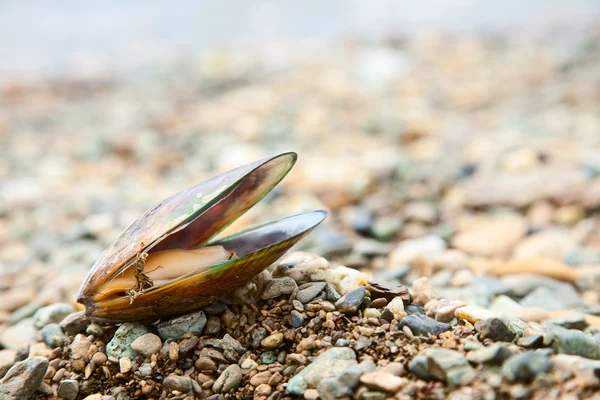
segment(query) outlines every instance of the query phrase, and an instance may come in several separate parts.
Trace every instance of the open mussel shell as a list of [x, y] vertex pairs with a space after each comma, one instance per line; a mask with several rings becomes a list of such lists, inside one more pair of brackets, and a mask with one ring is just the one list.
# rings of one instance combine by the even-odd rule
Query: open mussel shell
[[[279, 258], [292, 246], [308, 233], [326, 217], [326, 213], [319, 211], [288, 218], [210, 243], [211, 239], [265, 196], [292, 169], [297, 157], [295, 153], [284, 153], [224, 173], [166, 199], [145, 213], [121, 234], [114, 245], [108, 248], [94, 265], [79, 290], [78, 301], [86, 306], [86, 312], [90, 318], [114, 322], [151, 320], [180, 314], [197, 309], [243, 284]], [[140, 256], [152, 255], [171, 250], [180, 251], [198, 249], [214, 245], [222, 246], [236, 256], [231, 260], [222, 260], [214, 264], [195, 269], [168, 281], [155, 285], [152, 281], [134, 298], [124, 292], [106, 291], [107, 285], [129, 274], [139, 266]], [[168, 269], [170, 265], [161, 265], [160, 268]]]
[[111, 322], [134, 321], [152, 321], [167, 317], [179, 315], [204, 307], [243, 284], [279, 259], [290, 248], [305, 236], [327, 216], [326, 211], [316, 211], [287, 218], [230, 236], [211, 243], [209, 245], [221, 245], [238, 254], [239, 258], [221, 262], [195, 273], [191, 273], [162, 286], [152, 288], [131, 303], [129, 297], [123, 296], [101, 300], [102, 296], [93, 304], [87, 304], [87, 315], [93, 319]]

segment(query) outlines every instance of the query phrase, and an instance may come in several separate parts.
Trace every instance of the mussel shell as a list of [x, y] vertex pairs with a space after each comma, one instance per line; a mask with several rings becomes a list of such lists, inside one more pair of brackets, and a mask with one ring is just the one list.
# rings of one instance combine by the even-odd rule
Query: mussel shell
[[295, 153], [284, 153], [277, 156], [258, 161], [221, 174], [166, 199], [146, 212], [120, 235], [115, 244], [107, 249], [91, 269], [79, 290], [78, 302], [88, 305], [103, 283], [131, 266], [137, 254], [143, 251], [174, 249], [191, 249], [203, 245], [255, 204], [286, 176], [298, 157]]
[[230, 250], [234, 251], [241, 257], [217, 264], [199, 273], [191, 273], [159, 287], [149, 289], [131, 304], [129, 297], [125, 296], [96, 303], [86, 303], [86, 312], [91, 319], [109, 322], [142, 321], [155, 321], [159, 319], [179, 315], [202, 308], [227, 293], [242, 285], [280, 258], [285, 252], [305, 236], [327, 217], [327, 211], [316, 211], [287, 218], [220, 239], [209, 244], [219, 244]]

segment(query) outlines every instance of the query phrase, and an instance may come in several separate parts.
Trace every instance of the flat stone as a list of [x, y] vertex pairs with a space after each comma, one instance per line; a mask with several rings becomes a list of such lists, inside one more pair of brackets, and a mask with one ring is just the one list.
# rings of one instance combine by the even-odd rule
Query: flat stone
[[557, 260], [541, 257], [533, 257], [529, 258], [511, 260], [507, 262], [496, 265], [489, 272], [494, 275], [501, 276], [515, 274], [533, 274], [547, 277], [558, 280], [575, 284], [578, 278], [575, 269]]
[[225, 369], [220, 375], [218, 379], [214, 383], [212, 388], [214, 392], [219, 393], [229, 393], [233, 391], [239, 387], [242, 381], [243, 376], [240, 367], [236, 364], [232, 364]]
[[4, 376], [9, 369], [13, 366], [16, 361], [16, 357], [17, 353], [15, 350], [5, 349], [0, 350], [0, 379]]
[[32, 357], [14, 364], [0, 381], [0, 397], [4, 400], [19, 400], [32, 398], [42, 382], [43, 378], [46, 373], [48, 366], [48, 359], [41, 357]]
[[146, 357], [150, 357], [153, 353], [154, 354], [158, 353], [162, 346], [162, 342], [159, 336], [152, 333], [147, 333], [135, 339], [131, 344], [132, 349], [138, 353]]
[[212, 316], [216, 316], [220, 315], [228, 309], [228, 306], [222, 303], [217, 301], [210, 304], [202, 309], [203, 312], [207, 315]]
[[408, 368], [411, 373], [420, 378], [424, 380], [430, 380], [434, 379], [434, 378], [429, 371], [428, 366], [428, 361], [427, 357], [423, 356], [416, 356], [409, 362], [409, 366]]
[[474, 363], [479, 364], [502, 365], [503, 362], [515, 354], [515, 350], [511, 348], [505, 344], [501, 343], [495, 343], [490, 346], [481, 348], [477, 350], [472, 351], [467, 354], [467, 359]]
[[292, 293], [297, 287], [296, 281], [290, 277], [283, 277], [281, 278], [275, 278], [267, 282], [266, 286], [262, 293], [261, 298], [264, 299], [269, 299], [276, 298], [283, 295], [288, 295]]
[[535, 351], [530, 351], [519, 354], [513, 356], [506, 361], [502, 367], [502, 375], [511, 382], [528, 382], [535, 378], [538, 374], [550, 371], [553, 367], [553, 363], [549, 358], [547, 352]]
[[362, 383], [371, 389], [383, 391], [389, 393], [394, 393], [398, 391], [403, 387], [407, 385], [408, 381], [404, 378], [398, 377], [388, 373], [375, 371], [376, 372], [370, 372], [363, 374], [360, 378], [361, 383]]
[[189, 393], [192, 389], [192, 381], [190, 377], [172, 374], [166, 377], [163, 381], [163, 387], [169, 390], [174, 390], [178, 391], [182, 393]]
[[283, 333], [279, 332], [278, 333], [274, 333], [268, 336], [261, 341], [261, 345], [265, 348], [269, 349], [273, 349], [276, 348], [283, 343], [284, 337]]
[[60, 326], [66, 334], [72, 336], [85, 330], [86, 326], [90, 323], [86, 316], [84, 311], [79, 311], [68, 314], [60, 323]]
[[67, 379], [60, 382], [58, 389], [58, 395], [61, 399], [68, 400], [74, 400], [77, 398], [79, 391], [79, 383], [75, 380], [71, 379]]
[[365, 295], [365, 287], [360, 287], [350, 291], [341, 297], [335, 304], [337, 309], [345, 314], [355, 314], [362, 303], [364, 299]]
[[576, 312], [571, 312], [571, 313], [555, 318], [550, 319], [546, 321], [547, 324], [551, 324], [555, 325], [560, 326], [567, 329], [572, 329], [583, 330], [589, 326], [584, 315], [580, 313]]
[[452, 386], [457, 386], [470, 383], [474, 379], [475, 375], [474, 371], [462, 353], [453, 350], [442, 348], [428, 350], [426, 354], [428, 371], [435, 379], [446, 382]]
[[34, 327], [41, 328], [50, 323], [57, 323], [61, 322], [64, 318], [73, 312], [73, 306], [68, 303], [55, 303], [41, 308], [34, 313], [33, 317]]
[[491, 318], [489, 319], [483, 320], [480, 326], [480, 334], [482, 339], [488, 338], [495, 341], [511, 342], [516, 336], [516, 334], [510, 330], [503, 322], [500, 318]]
[[296, 295], [295, 299], [299, 301], [304, 304], [308, 303], [316, 297], [320, 293], [325, 289], [326, 283], [324, 282], [316, 282], [314, 283], [306, 284], [306, 287], [300, 289]]
[[455, 300], [441, 299], [427, 309], [427, 315], [432, 318], [439, 322], [448, 323], [455, 318], [455, 310], [466, 305], [466, 303], [459, 300]]
[[71, 354], [71, 358], [76, 359], [81, 359], [87, 362], [89, 358], [89, 352], [92, 342], [85, 335], [81, 334], [77, 334], [70, 345]]
[[189, 333], [193, 335], [199, 336], [201, 335], [207, 320], [206, 316], [203, 311], [199, 311], [181, 316], [165, 321], [160, 322], [156, 327], [159, 335], [162, 340], [173, 339], [177, 340], [183, 338], [185, 334]]
[[296, 310], [292, 310], [290, 314], [290, 321], [291, 325], [295, 328], [298, 328], [303, 326], [305, 322], [301, 312], [300, 312]]
[[132, 342], [139, 337], [149, 332], [149, 328], [144, 325], [137, 323], [124, 323], [118, 328], [113, 337], [106, 347], [106, 352], [108, 356], [117, 358], [126, 357], [131, 359], [135, 359], [135, 352], [131, 347]]
[[55, 348], [60, 347], [66, 342], [66, 337], [62, 329], [59, 324], [51, 323], [44, 326], [41, 331], [42, 337], [44, 341], [48, 346], [50, 348]]
[[536, 335], [531, 335], [522, 337], [518, 339], [516, 343], [518, 346], [530, 349], [534, 349], [539, 348], [542, 346], [543, 342], [543, 335], [539, 334], [534, 334]]
[[398, 326], [400, 330], [405, 326], [409, 328], [414, 335], [419, 336], [425, 336], [429, 335], [434, 336], [438, 336], [442, 333], [450, 330], [450, 325], [436, 321], [433, 319], [424, 315], [415, 314], [413, 315], [408, 315], [401, 320]]
[[481, 217], [478, 221], [459, 231], [452, 239], [452, 246], [469, 254], [487, 257], [502, 256], [510, 253], [513, 249], [527, 233], [527, 224], [525, 219], [521, 215], [515, 214], [505, 214], [497, 216], [489, 216]]
[[332, 377], [336, 377], [342, 374], [348, 368], [357, 364], [355, 352], [351, 349], [346, 347], [335, 347], [329, 349], [322, 353], [316, 358], [305, 368], [293, 377], [289, 382], [286, 389], [287, 393], [295, 395], [302, 395], [308, 388], [316, 388], [321, 380]]
[[443, 253], [447, 248], [445, 241], [440, 237], [436, 235], [429, 235], [421, 238], [405, 240], [400, 243], [390, 254], [388, 258], [388, 263], [393, 266], [397, 266], [405, 264], [410, 264], [414, 261], [419, 258], [431, 259]]
[[591, 359], [600, 359], [600, 345], [594, 338], [594, 337], [578, 330], [567, 329], [556, 326], [552, 327], [550, 332], [546, 333], [544, 340], [544, 345], [552, 347], [557, 353], [576, 355]]

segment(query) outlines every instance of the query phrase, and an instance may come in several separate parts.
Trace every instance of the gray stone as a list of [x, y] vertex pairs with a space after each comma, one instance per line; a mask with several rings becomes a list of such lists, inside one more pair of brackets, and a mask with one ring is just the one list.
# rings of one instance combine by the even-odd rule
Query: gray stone
[[563, 327], [563, 328], [570, 329], [584, 330], [589, 325], [586, 321], [585, 316], [580, 313], [575, 312], [556, 318], [551, 319], [546, 321], [547, 324], [551, 324]]
[[479, 364], [502, 365], [503, 362], [515, 354], [515, 351], [505, 344], [503, 343], [495, 343], [490, 346], [475, 350], [467, 354], [467, 359], [472, 362]]
[[293, 327], [296, 328], [302, 327], [305, 323], [304, 318], [301, 313], [295, 310], [292, 310], [290, 314], [290, 322]]
[[552, 347], [557, 353], [570, 354], [592, 359], [600, 359], [600, 345], [592, 336], [578, 330], [567, 329], [555, 326], [546, 334], [544, 340], [544, 345]]
[[53, 348], [60, 347], [65, 343], [66, 337], [61, 328], [59, 324], [51, 323], [44, 326], [41, 331], [42, 337], [44, 341], [49, 348]]
[[241, 343], [228, 334], [225, 334], [223, 338], [221, 340], [221, 345], [223, 350], [228, 351], [226, 350], [231, 350], [240, 354], [242, 354], [246, 352], [246, 348], [240, 344]]
[[58, 396], [65, 400], [74, 400], [77, 398], [79, 391], [79, 385], [77, 381], [72, 379], [68, 379], [60, 382], [58, 389]]
[[207, 315], [211, 316], [212, 315], [216, 316], [220, 315], [228, 309], [228, 306], [222, 303], [217, 301], [218, 302], [214, 302], [203, 308], [203, 312]]
[[210, 315], [212, 316], [208, 316], [206, 324], [203, 330], [203, 335], [211, 336], [215, 336], [218, 335], [221, 330], [221, 321], [219, 317], [218, 316]]
[[428, 336], [426, 335], [438, 336], [442, 333], [447, 331], [450, 329], [450, 325], [436, 321], [426, 315], [414, 314], [405, 317], [399, 322], [398, 326], [400, 330], [406, 326], [410, 329], [413, 334], [417, 336]]
[[400, 218], [392, 217], [385, 217], [381, 218], [378, 218], [373, 224], [371, 231], [372, 236], [377, 239], [383, 241], [387, 241], [391, 239], [398, 233], [402, 226], [403, 222]]
[[290, 380], [286, 389], [287, 393], [295, 395], [302, 395], [307, 388], [316, 388], [320, 382], [324, 379], [332, 377], [337, 377], [350, 367], [357, 364], [355, 352], [351, 349], [346, 347], [333, 347], [322, 353], [316, 358], [305, 368], [297, 374]]
[[539, 334], [535, 334], [533, 335], [525, 336], [518, 339], [516, 343], [518, 346], [530, 349], [533, 349], [541, 347], [543, 343], [543, 335]]
[[341, 296], [337, 291], [334, 285], [327, 283], [326, 288], [325, 286], [326, 299], [331, 302], [336, 302]]
[[360, 335], [360, 336], [356, 343], [354, 347], [355, 350], [358, 351], [362, 350], [370, 346], [372, 343], [370, 339], [363, 335]]
[[265, 328], [261, 327], [257, 327], [250, 332], [251, 342], [251, 346], [255, 348], [257, 348], [261, 347], [261, 341], [268, 336], [268, 333]]
[[456, 351], [443, 348], [429, 350], [426, 354], [428, 371], [436, 379], [447, 382], [450, 386], [458, 386], [470, 383], [475, 378], [475, 372], [462, 353]]
[[365, 297], [365, 292], [366, 290], [364, 286], [358, 288], [350, 291], [340, 298], [335, 304], [336, 308], [340, 311], [346, 314], [355, 314], [362, 303]]
[[580, 307], [585, 304], [578, 293], [571, 284], [563, 282], [539, 275], [529, 274], [520, 274], [518, 275], [508, 275], [501, 278], [501, 282], [510, 288], [510, 294], [516, 297], [524, 297], [520, 304], [525, 307], [538, 307], [549, 310]]
[[85, 315], [85, 312], [81, 311], [77, 311], [79, 312], [74, 312], [68, 315], [60, 322], [60, 326], [66, 334], [72, 336], [83, 331], [89, 323], [89, 321]]
[[201, 335], [207, 320], [203, 311], [198, 311], [196, 312], [173, 318], [169, 320], [161, 322], [156, 326], [158, 333], [162, 340], [173, 339], [177, 340], [182, 338], [187, 333], [199, 336]]
[[41, 328], [50, 323], [57, 323], [61, 322], [64, 318], [73, 312], [73, 306], [68, 303], [55, 303], [44, 307], [43, 307], [36, 311], [33, 317], [34, 327]]
[[412, 304], [405, 305], [405, 312], [409, 315], [414, 315], [416, 314], [421, 315], [425, 315], [426, 313], [424, 308], [422, 305], [414, 303], [410, 303]]
[[236, 389], [240, 386], [242, 379], [242, 372], [240, 368], [237, 364], [232, 364], [225, 369], [220, 375], [218, 379], [214, 383], [212, 388], [214, 392], [219, 393], [228, 393]]
[[0, 398], [4, 400], [20, 400], [32, 398], [39, 387], [48, 368], [48, 359], [40, 357], [32, 357], [14, 364], [0, 381]]
[[326, 287], [326, 282], [315, 282], [307, 284], [301, 286], [301, 288], [296, 295], [295, 299], [299, 301], [304, 304], [309, 302], [319, 295]]
[[423, 356], [415, 356], [409, 363], [408, 369], [411, 373], [420, 378], [424, 380], [431, 380], [435, 378], [430, 374], [428, 368], [428, 361], [427, 357]]
[[135, 352], [131, 347], [132, 342], [139, 337], [150, 332], [149, 328], [144, 325], [137, 323], [124, 323], [118, 328], [113, 337], [106, 347], [106, 352], [109, 357], [115, 357], [118, 359], [124, 357], [135, 359]]
[[296, 281], [290, 277], [283, 277], [281, 278], [274, 278], [267, 282], [266, 286], [262, 293], [261, 298], [264, 299], [271, 299], [276, 298], [283, 295], [288, 295], [292, 293], [297, 287]]
[[427, 315], [432, 318], [439, 322], [448, 323], [456, 317], [454, 313], [456, 309], [466, 305], [466, 303], [459, 300], [455, 300], [441, 299], [436, 303], [428, 309]]
[[501, 319], [497, 318], [490, 318], [483, 321], [479, 327], [481, 338], [484, 339], [488, 338], [495, 341], [511, 342], [515, 338], [516, 334], [510, 330], [504, 323]]
[[513, 356], [506, 361], [502, 367], [502, 375], [510, 381], [528, 382], [532, 380], [537, 374], [547, 372], [551, 370], [554, 365], [548, 356], [548, 352], [536, 351], [529, 351], [524, 353]]

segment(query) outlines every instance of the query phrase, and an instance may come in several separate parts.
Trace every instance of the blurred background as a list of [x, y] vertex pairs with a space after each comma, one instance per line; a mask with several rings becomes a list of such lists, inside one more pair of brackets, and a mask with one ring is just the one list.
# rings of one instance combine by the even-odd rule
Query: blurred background
[[[392, 251], [403, 241], [433, 235], [461, 250], [458, 257], [473, 256], [481, 265], [512, 257], [525, 235], [550, 226], [563, 229], [543, 243], [572, 264], [600, 262], [600, 237], [594, 232], [600, 195], [600, 3], [593, 0], [488, 2], [471, 0], [410, 3], [393, 1], [213, 2], [66, 2], [2, 1], [0, 9], [0, 321], [8, 320], [13, 312], [24, 308], [19, 318], [39, 306], [71, 297], [89, 267], [109, 243], [149, 206], [216, 173], [284, 151], [298, 151], [299, 163], [279, 187], [230, 229], [319, 208], [331, 210], [331, 217], [303, 246], [347, 265], [394, 277], [406, 274], [405, 259]], [[460, 232], [503, 212], [518, 217], [491, 229], [508, 232], [493, 239], [495, 247], [476, 235], [455, 241]]]

